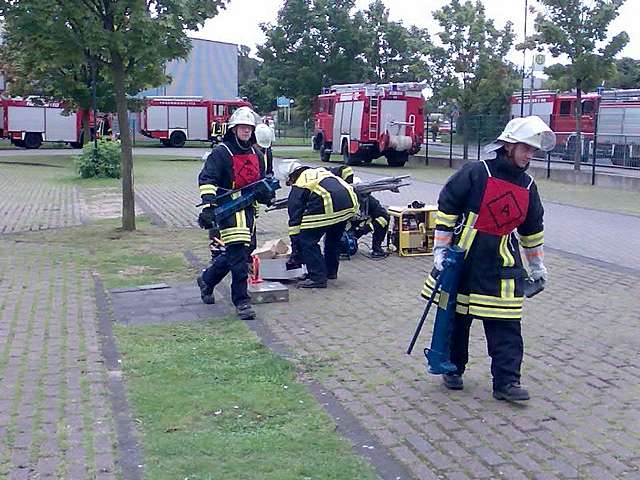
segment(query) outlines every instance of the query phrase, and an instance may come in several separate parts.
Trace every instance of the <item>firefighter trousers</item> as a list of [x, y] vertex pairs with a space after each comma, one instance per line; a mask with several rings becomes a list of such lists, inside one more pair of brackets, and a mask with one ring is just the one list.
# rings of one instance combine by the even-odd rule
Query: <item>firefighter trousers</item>
[[225, 251], [219, 255], [215, 257], [211, 265], [203, 272], [202, 277], [207, 286], [214, 288], [230, 271], [232, 276], [231, 287], [232, 302], [236, 306], [249, 303], [250, 298], [247, 290], [249, 246], [242, 243], [232, 243], [226, 245]]
[[[299, 238], [299, 244], [303, 261], [306, 265], [309, 278], [314, 282], [325, 283], [328, 277], [336, 278], [339, 266], [340, 246], [340, 242], [347, 222], [341, 222], [330, 226], [312, 229], [302, 229]], [[321, 252], [319, 243], [323, 235], [325, 236], [324, 243], [324, 256]]]
[[[496, 390], [511, 384], [520, 382], [520, 372], [524, 349], [524, 345], [521, 333], [521, 322], [517, 321], [482, 319], [487, 343], [488, 354], [491, 358], [491, 371], [493, 379], [493, 389]], [[451, 361], [457, 368], [456, 373], [463, 375], [468, 359], [469, 334], [472, 321], [472, 317], [468, 315], [456, 314], [453, 324], [451, 339]]]

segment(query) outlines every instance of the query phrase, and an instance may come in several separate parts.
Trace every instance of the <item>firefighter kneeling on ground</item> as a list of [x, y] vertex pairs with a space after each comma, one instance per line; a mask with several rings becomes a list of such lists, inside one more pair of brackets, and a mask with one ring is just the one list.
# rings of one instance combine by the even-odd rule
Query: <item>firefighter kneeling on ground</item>
[[454, 242], [465, 251], [465, 261], [458, 289], [456, 312], [451, 335], [451, 361], [458, 370], [443, 376], [444, 385], [451, 390], [463, 390], [463, 376], [468, 359], [469, 331], [473, 319], [482, 319], [490, 357], [493, 382], [493, 395], [497, 400], [524, 401], [529, 399], [529, 392], [520, 385], [521, 370], [524, 348], [521, 332], [521, 322], [526, 275], [520, 253], [521, 245], [528, 262], [530, 279], [547, 281], [547, 272], [543, 260], [543, 207], [534, 180], [526, 171], [535, 151], [539, 149], [549, 151], [555, 146], [555, 135], [538, 116], [511, 119], [496, 141], [484, 150], [496, 153], [496, 158], [466, 164], [448, 180], [439, 195], [434, 242], [434, 268], [426, 280], [421, 296], [429, 298], [443, 264], [445, 249]]
[[[291, 187], [288, 199], [289, 231], [292, 247], [292, 257], [297, 258], [307, 266], [307, 277], [296, 284], [300, 288], [327, 288], [327, 279], [336, 279], [338, 274], [340, 251], [340, 243], [347, 221], [357, 212], [359, 205], [354, 189], [342, 179], [334, 175], [324, 168], [314, 168], [302, 165], [295, 160], [280, 164], [281, 175]], [[319, 241], [324, 236], [324, 254], [320, 251]]]
[[[210, 205], [201, 212], [199, 222], [203, 228], [213, 228], [213, 208], [217, 196], [229, 191], [244, 187], [265, 177], [266, 165], [262, 154], [252, 146], [256, 143], [254, 132], [256, 125], [256, 114], [248, 107], [241, 107], [235, 111], [229, 120], [228, 127], [222, 142], [214, 148], [208, 157], [199, 175], [200, 195], [204, 204]], [[251, 306], [247, 287], [249, 255], [255, 246], [255, 206], [252, 205], [226, 219], [219, 225], [220, 241], [225, 247], [224, 251], [215, 257], [212, 263], [197, 279], [203, 303], [208, 304], [215, 303], [213, 291], [216, 285], [230, 272], [232, 276], [231, 289], [232, 301], [241, 320], [249, 320], [255, 318], [255, 313]], [[272, 198], [257, 199], [260, 203], [269, 204]]]
[[[390, 217], [387, 211], [375, 197], [371, 194], [366, 194], [361, 198], [359, 198], [360, 208], [360, 212], [367, 220], [360, 225], [355, 225], [354, 232], [356, 239], [373, 232], [372, 239], [371, 258], [384, 258], [388, 254], [382, 249], [382, 244], [387, 234]], [[335, 167], [330, 170], [333, 174], [341, 178], [350, 184], [355, 184], [359, 183], [358, 179], [354, 175], [353, 169], [349, 166], [344, 166]]]

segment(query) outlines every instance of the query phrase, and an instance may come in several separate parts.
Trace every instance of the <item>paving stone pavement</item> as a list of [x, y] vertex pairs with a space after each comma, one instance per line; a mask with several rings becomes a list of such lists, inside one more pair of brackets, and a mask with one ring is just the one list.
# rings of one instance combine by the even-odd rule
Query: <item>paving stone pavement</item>
[[105, 385], [105, 372], [96, 325], [96, 306], [91, 275], [76, 264], [72, 251], [61, 248], [15, 242], [8, 237], [0, 237], [0, 478], [15, 479], [116, 479], [114, 432], [111, 407]]
[[0, 174], [0, 190], [2, 194], [0, 198], [0, 233], [11, 233], [73, 226], [82, 224], [85, 213], [80, 191], [77, 187], [43, 182], [47, 167], [38, 167], [38, 173], [32, 176], [25, 173], [24, 167], [18, 167], [3, 165]]

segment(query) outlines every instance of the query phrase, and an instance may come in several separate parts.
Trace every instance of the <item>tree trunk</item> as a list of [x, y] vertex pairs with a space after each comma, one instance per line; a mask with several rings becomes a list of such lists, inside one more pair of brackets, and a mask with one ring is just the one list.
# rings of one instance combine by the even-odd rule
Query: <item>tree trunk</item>
[[124, 67], [122, 58], [118, 52], [112, 50], [111, 55], [112, 62], [111, 67], [114, 84], [114, 88], [120, 135], [122, 160], [121, 167], [122, 187], [123, 201], [122, 228], [127, 231], [131, 231], [136, 229], [135, 220], [135, 206], [133, 173], [132, 142], [129, 127], [127, 101], [125, 87], [125, 80]]
[[574, 162], [574, 170], [579, 171], [581, 166], [582, 148], [582, 103], [581, 105], [582, 92], [581, 88], [582, 80], [580, 79], [576, 79], [576, 103], [575, 108], [576, 130], [576, 144]]
[[83, 110], [82, 119], [82, 145], [84, 145], [90, 141], [91, 137], [89, 121], [89, 109]]

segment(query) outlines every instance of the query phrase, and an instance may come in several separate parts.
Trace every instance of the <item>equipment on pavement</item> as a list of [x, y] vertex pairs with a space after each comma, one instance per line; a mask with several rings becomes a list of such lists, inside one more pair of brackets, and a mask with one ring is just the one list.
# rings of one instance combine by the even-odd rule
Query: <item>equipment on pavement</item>
[[452, 328], [455, 314], [458, 284], [461, 276], [464, 259], [465, 251], [457, 246], [448, 246], [443, 264], [444, 268], [439, 274], [436, 280], [436, 284], [427, 303], [407, 351], [410, 356], [436, 295], [439, 295], [436, 315], [434, 322], [431, 344], [431, 348], [425, 348], [424, 352], [428, 363], [428, 371], [432, 374], [444, 374], [456, 371], [456, 367], [450, 360], [450, 345]]
[[432, 253], [435, 224], [435, 219], [438, 207], [434, 205], [420, 206], [414, 202], [409, 206], [405, 207], [397, 206], [392, 206], [387, 209], [392, 221], [390, 226], [387, 243], [388, 245], [392, 245], [399, 256], [405, 256], [428, 255]]
[[[213, 203], [209, 204], [205, 203], [199, 203], [196, 207], [206, 206], [213, 207], [213, 215], [210, 219], [212, 224], [219, 225], [221, 221], [250, 206], [257, 200], [269, 197], [273, 199], [276, 190], [280, 189], [280, 182], [272, 176], [268, 176], [258, 181], [251, 183], [240, 189], [232, 190], [226, 192], [216, 197]], [[203, 212], [207, 210], [206, 207]]]

